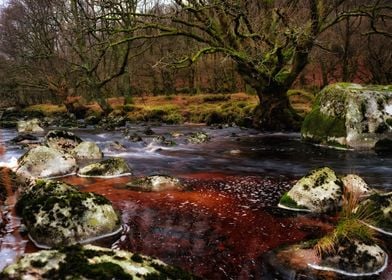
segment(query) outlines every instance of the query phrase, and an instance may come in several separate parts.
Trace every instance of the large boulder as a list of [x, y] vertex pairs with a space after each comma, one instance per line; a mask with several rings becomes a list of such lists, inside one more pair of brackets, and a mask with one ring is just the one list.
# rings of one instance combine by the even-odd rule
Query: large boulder
[[64, 183], [51, 181], [39, 180], [33, 186], [22, 194], [16, 206], [18, 213], [20, 213], [27, 228], [30, 238], [38, 247], [45, 248], [70, 245], [71, 244], [91, 242], [98, 239], [116, 234], [121, 230], [121, 222], [117, 213], [113, 208], [110, 202], [104, 197], [100, 195], [88, 192], [81, 192], [75, 187]]
[[124, 159], [120, 158], [112, 158], [96, 163], [91, 164], [84, 167], [79, 170], [78, 175], [84, 177], [114, 177], [132, 175], [132, 171]]
[[81, 143], [72, 150], [71, 153], [75, 158], [81, 160], [85, 160], [102, 159], [103, 155], [103, 154], [101, 150], [97, 144], [93, 142], [86, 141]]
[[364, 179], [359, 176], [355, 174], [349, 174], [341, 178], [345, 191], [346, 191], [360, 198], [366, 196], [370, 194], [372, 190], [371, 189], [364, 180]]
[[17, 129], [19, 133], [40, 133], [44, 132], [44, 130], [40, 125], [40, 121], [37, 119], [33, 119], [29, 120], [25, 120], [27, 121], [22, 120], [18, 121], [17, 125]]
[[280, 207], [293, 210], [320, 213], [335, 211], [340, 207], [342, 199], [343, 189], [341, 180], [337, 178], [335, 172], [327, 167], [314, 170], [304, 177], [299, 180], [292, 188], [290, 191], [283, 195], [279, 203]]
[[368, 222], [370, 226], [378, 231], [390, 236], [392, 236], [392, 192], [387, 193], [375, 193], [370, 196], [365, 200], [361, 202], [355, 211], [359, 213], [360, 215], [368, 218], [366, 222]]
[[45, 146], [39, 146], [30, 150], [21, 157], [18, 161], [18, 167], [16, 171], [17, 175], [25, 179], [36, 178], [53, 177], [67, 175], [76, 172], [77, 166], [75, 158], [69, 155], [64, 154], [55, 149], [50, 148]]
[[80, 138], [73, 133], [68, 131], [60, 130], [52, 130], [54, 131], [49, 131], [45, 137], [45, 142], [48, 147], [58, 150], [64, 153], [69, 153], [79, 145], [82, 141]]
[[116, 251], [91, 245], [79, 246], [74, 245], [56, 250], [46, 250], [34, 253], [26, 254], [15, 263], [6, 267], [0, 275], [1, 279], [7, 280], [16, 279], [84, 279], [89, 280], [102, 279], [117, 279], [121, 280], [140, 279], [178, 279], [189, 280], [198, 278], [176, 267], [170, 266], [159, 260], [125, 251], [116, 250]]
[[372, 149], [376, 146], [378, 142], [392, 139], [392, 86], [363, 86], [356, 84], [337, 83], [326, 87], [318, 95], [312, 110], [305, 119], [302, 126], [301, 132], [303, 139], [313, 142], [332, 146], [343, 147], [358, 149]]
[[162, 191], [179, 190], [183, 190], [183, 186], [181, 184], [179, 179], [170, 176], [164, 175], [153, 175], [145, 177], [139, 178], [133, 180], [127, 184], [127, 187], [134, 190], [140, 191], [155, 192]]

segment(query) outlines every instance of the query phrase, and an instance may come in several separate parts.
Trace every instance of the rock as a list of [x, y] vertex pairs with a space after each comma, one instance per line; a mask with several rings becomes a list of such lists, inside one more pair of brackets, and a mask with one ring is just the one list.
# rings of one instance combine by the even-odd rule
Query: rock
[[117, 141], [112, 141], [114, 142], [110, 142], [107, 146], [106, 144], [106, 147], [109, 151], [122, 152], [126, 151], [127, 149], [123, 144]]
[[150, 136], [155, 134], [155, 132], [149, 127], [147, 127], [143, 132], [145, 135]]
[[101, 117], [96, 115], [91, 115], [85, 118], [85, 123], [88, 125], [96, 125], [101, 121]]
[[60, 176], [71, 174], [75, 172], [77, 168], [76, 161], [72, 156], [63, 154], [57, 150], [47, 147], [43, 146], [39, 146], [30, 150], [21, 157], [18, 161], [18, 167], [16, 171], [17, 175], [24, 179], [35, 178], [51, 177]]
[[102, 279], [119, 279], [123, 280], [128, 279], [179, 279], [186, 280], [199, 279], [178, 268], [168, 265], [157, 259], [125, 251], [113, 250], [96, 246], [88, 245], [82, 246], [76, 245], [54, 250], [44, 250], [39, 252], [26, 254], [15, 263], [5, 268], [0, 276], [2, 280], [21, 279], [84, 279], [89, 280]]
[[345, 147], [357, 149], [373, 149], [379, 140], [392, 139], [392, 86], [363, 86], [356, 84], [337, 83], [326, 87], [317, 96], [316, 101], [311, 112], [307, 116], [304, 121], [301, 130], [302, 138], [309, 141], [337, 147]]
[[81, 160], [85, 160], [102, 159], [103, 155], [102, 151], [96, 143], [86, 141], [81, 143], [72, 150], [71, 153], [75, 158]]
[[79, 170], [78, 175], [84, 177], [110, 177], [127, 176], [132, 174], [132, 172], [125, 160], [121, 158], [112, 158], [105, 160], [98, 163], [94, 163], [87, 166]]
[[127, 139], [132, 142], [142, 142], [143, 140], [141, 136], [136, 133], [133, 133], [133, 134], [126, 136], [126, 140]]
[[365, 200], [361, 202], [355, 211], [366, 217], [370, 217], [367, 222], [372, 222], [369, 225], [378, 231], [387, 235], [392, 236], [392, 192], [387, 193], [376, 193], [371, 195]]
[[24, 133], [17, 136], [10, 140], [11, 143], [18, 144], [31, 144], [38, 143], [38, 138], [36, 136], [29, 134], [24, 134]]
[[280, 199], [279, 206], [283, 208], [300, 211], [306, 211], [318, 213], [323, 213], [337, 210], [340, 206], [341, 202], [343, 189], [341, 180], [337, 178], [335, 172], [327, 167], [314, 170], [309, 174], [302, 178], [294, 185], [292, 189], [288, 192]]
[[180, 180], [176, 178], [170, 176], [164, 175], [154, 175], [146, 177], [145, 177], [133, 180], [127, 184], [127, 187], [138, 191], [157, 192], [161, 191], [178, 190], [182, 190], [184, 189], [180, 182]]
[[178, 145], [172, 140], [168, 140], [163, 136], [162, 135], [154, 137], [153, 142], [153, 143], [163, 146], [170, 147]]
[[40, 248], [48, 248], [62, 246], [79, 243], [87, 243], [99, 239], [117, 234], [121, 229], [121, 222], [119, 216], [113, 208], [109, 200], [100, 195], [88, 192], [80, 192], [76, 187], [60, 182], [42, 180], [38, 180], [35, 185], [24, 192], [18, 201], [16, 206], [18, 213], [20, 213], [26, 226], [31, 240]]
[[68, 153], [70, 152], [78, 146], [82, 141], [80, 138], [73, 133], [68, 131], [60, 130], [55, 130], [48, 132], [48, 133], [45, 137], [45, 142], [48, 147], [55, 149], [64, 153]]
[[40, 121], [37, 119], [33, 119], [25, 121], [22, 120], [17, 122], [17, 129], [19, 133], [40, 133], [44, 132], [44, 130], [40, 125]]
[[368, 195], [371, 191], [367, 184], [360, 176], [353, 174], [349, 174], [341, 178], [345, 190], [358, 196], [358, 197], [362, 197]]
[[202, 132], [195, 132], [197, 133], [192, 133], [187, 139], [188, 142], [192, 144], [201, 144], [209, 141], [210, 139], [210, 138], [206, 133]]
[[353, 239], [344, 239], [339, 241], [339, 243], [335, 245], [333, 252], [329, 253], [322, 253], [320, 264], [309, 264], [310, 267], [314, 269], [326, 271], [331, 271], [348, 276], [365, 276], [376, 275], [383, 271], [387, 266], [387, 261], [388, 257], [386, 252], [377, 245], [370, 243], [366, 243]]

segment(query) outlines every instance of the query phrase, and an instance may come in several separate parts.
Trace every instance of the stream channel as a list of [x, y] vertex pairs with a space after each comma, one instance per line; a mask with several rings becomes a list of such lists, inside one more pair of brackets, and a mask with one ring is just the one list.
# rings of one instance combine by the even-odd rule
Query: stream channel
[[[85, 141], [94, 141], [100, 146], [106, 157], [121, 157], [127, 160], [136, 177], [157, 174], [165, 174], [178, 177], [187, 187], [188, 191], [142, 192], [126, 189], [125, 184], [132, 178], [124, 177], [107, 179], [82, 178], [75, 176], [66, 177], [59, 179], [80, 186], [81, 191], [92, 191], [106, 196], [120, 213], [127, 230], [117, 239], [103, 245], [110, 247], [114, 244], [118, 248], [156, 257], [170, 264], [177, 265], [205, 279], [274, 279], [266, 276], [263, 261], [263, 254], [282, 245], [295, 243], [320, 236], [329, 230], [327, 218], [308, 215], [290, 214], [276, 207], [281, 195], [292, 187], [293, 183], [312, 169], [328, 165], [338, 174], [354, 173], [364, 178], [371, 187], [387, 191], [392, 191], [392, 155], [332, 149], [302, 142], [298, 133], [265, 134], [255, 130], [230, 127], [220, 129], [194, 125], [151, 127], [156, 134], [148, 137], [142, 133], [147, 127], [134, 125], [127, 128], [130, 133], [136, 132], [143, 137], [143, 142], [128, 141], [123, 130], [106, 131], [89, 128], [71, 130]], [[11, 210], [16, 198], [11, 196], [7, 201], [8, 205], [3, 210], [8, 220], [5, 233], [0, 235], [0, 271], [23, 253], [38, 251], [25, 235], [19, 232], [21, 221]], [[0, 156], [0, 162], [11, 162], [26, 152], [21, 146], [10, 144], [9, 140], [18, 135], [15, 129], [1, 129], [0, 142], [3, 150]], [[186, 142], [186, 136], [195, 131], [205, 131], [212, 139], [206, 143], [192, 144]], [[166, 147], [153, 140], [156, 135], [163, 135], [167, 139], [175, 141], [177, 146]], [[392, 263], [379, 279], [387, 279], [392, 273]]]

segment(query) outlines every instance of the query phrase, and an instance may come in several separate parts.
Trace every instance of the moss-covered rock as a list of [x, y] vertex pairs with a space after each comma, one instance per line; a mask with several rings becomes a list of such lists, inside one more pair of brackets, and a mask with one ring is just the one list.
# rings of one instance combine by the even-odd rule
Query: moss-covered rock
[[84, 177], [114, 177], [131, 175], [132, 171], [124, 159], [120, 158], [111, 158], [106, 160], [96, 163], [91, 164], [80, 169], [77, 175]]
[[187, 141], [192, 144], [201, 144], [209, 141], [210, 140], [210, 136], [207, 133], [203, 132], [194, 132], [196, 133], [192, 133], [188, 138], [187, 136]]
[[306, 140], [327, 145], [341, 147], [348, 147], [358, 149], [372, 149], [380, 139], [391, 138], [392, 127], [391, 123], [392, 115], [392, 86], [363, 86], [356, 84], [337, 83], [326, 87], [318, 94], [312, 110], [307, 116], [304, 121], [301, 130], [302, 137]]
[[5, 268], [1, 274], [1, 279], [7, 280], [16, 279], [78, 279], [99, 280], [116, 279], [120, 280], [141, 279], [178, 279], [189, 280], [197, 278], [186, 272], [176, 267], [170, 266], [159, 260], [144, 256], [123, 251], [115, 251], [108, 249], [90, 245], [82, 246], [74, 246], [62, 248], [58, 250], [47, 250], [24, 255], [18, 262]]
[[154, 175], [141, 178], [137, 178], [133, 180], [127, 184], [127, 188], [139, 191], [145, 191], [150, 192], [148, 191], [156, 192], [160, 191], [177, 190], [182, 190], [185, 188], [181, 184], [179, 179], [170, 176], [164, 175]]
[[17, 125], [17, 129], [19, 133], [40, 133], [44, 132], [44, 130], [40, 125], [40, 121], [37, 119], [33, 119], [24, 121], [22, 120], [18, 121]]
[[17, 175], [23, 179], [38, 178], [61, 176], [74, 173], [77, 169], [76, 160], [72, 156], [64, 154], [55, 149], [43, 146], [39, 146], [30, 150], [21, 157], [18, 161], [18, 167], [16, 171]]
[[102, 159], [103, 155], [102, 151], [101, 150], [97, 144], [93, 142], [86, 141], [81, 143], [72, 150], [71, 153], [76, 159], [85, 160]]
[[45, 142], [48, 147], [58, 150], [64, 153], [68, 153], [70, 152], [78, 146], [82, 141], [80, 138], [73, 133], [68, 131], [62, 130], [52, 130], [54, 131], [49, 131], [45, 137]]
[[356, 210], [360, 213], [365, 213], [365, 215], [371, 218], [372, 223], [370, 226], [379, 231], [392, 237], [392, 192], [387, 193], [375, 193], [370, 196], [365, 200], [360, 203]]
[[365, 243], [361, 241], [353, 239], [342, 239], [336, 244], [331, 252], [322, 253], [320, 264], [308, 264], [314, 269], [331, 271], [348, 276], [365, 276], [376, 275], [383, 271], [387, 266], [388, 257], [386, 252], [376, 244], [372, 243]]
[[37, 246], [44, 248], [61, 246], [79, 243], [85, 243], [111, 235], [118, 233], [121, 229], [121, 220], [109, 201], [104, 197], [97, 194], [86, 192], [81, 192], [75, 187], [64, 183], [51, 181], [39, 180], [33, 186], [22, 194], [16, 205], [17, 211], [21, 215], [26, 226], [30, 237]]
[[309, 174], [302, 178], [294, 185], [290, 191], [283, 195], [279, 203], [279, 207], [300, 211], [306, 211], [320, 213], [335, 211], [340, 207], [342, 196], [342, 183], [340, 179], [338, 179], [334, 171], [327, 167], [314, 170]]

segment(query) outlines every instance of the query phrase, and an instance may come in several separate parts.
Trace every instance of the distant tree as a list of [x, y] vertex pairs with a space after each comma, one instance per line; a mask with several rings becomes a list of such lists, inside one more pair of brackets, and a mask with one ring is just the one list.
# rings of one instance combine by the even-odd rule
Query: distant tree
[[356, 17], [368, 17], [371, 21], [372, 32], [387, 33], [379, 26], [379, 18], [391, 19], [383, 15], [390, 13], [391, 5], [389, 1], [367, 1], [373, 4], [368, 6], [366, 1], [358, 1], [353, 9], [346, 10], [343, 4], [348, 1], [342, 0], [252, 0], [247, 1], [229, 0], [174, 0], [163, 15], [154, 13], [139, 15], [144, 19], [141, 23], [144, 29], [158, 30], [157, 36], [185, 36], [201, 43], [202, 47], [191, 55], [177, 61], [177, 65], [183, 66], [190, 65], [199, 60], [203, 55], [221, 52], [236, 62], [238, 72], [247, 83], [255, 89], [260, 100], [260, 104], [255, 111], [255, 125], [265, 130], [272, 130], [291, 129], [295, 127], [298, 119], [290, 106], [286, 93], [308, 63], [310, 53], [317, 44], [317, 39], [326, 31], [347, 18]]

